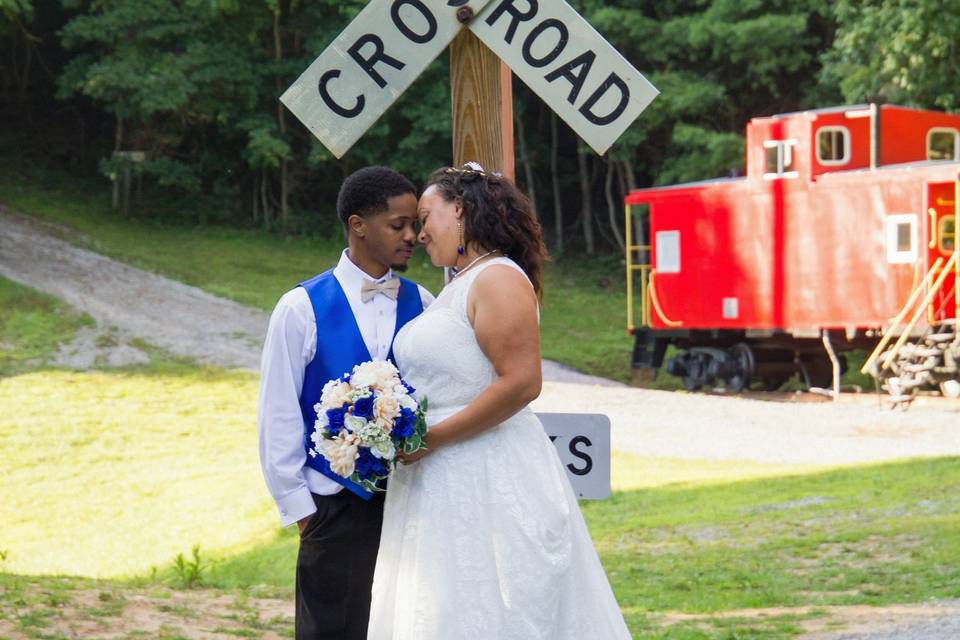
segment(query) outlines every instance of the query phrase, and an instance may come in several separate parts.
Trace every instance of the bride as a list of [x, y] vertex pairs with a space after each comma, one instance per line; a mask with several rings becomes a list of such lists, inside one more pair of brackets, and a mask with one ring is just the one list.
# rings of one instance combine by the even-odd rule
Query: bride
[[538, 397], [541, 387], [538, 300], [542, 292], [542, 264], [546, 256], [541, 230], [528, 201], [510, 181], [473, 163], [434, 172], [419, 203], [420, 238], [434, 265], [457, 268], [456, 275], [424, 313], [403, 328], [394, 341], [394, 354], [402, 376], [429, 402], [427, 450], [407, 457], [390, 479], [374, 581], [368, 640], [499, 640], [630, 639], [629, 634], [595, 550], [558, 455], [528, 403]]

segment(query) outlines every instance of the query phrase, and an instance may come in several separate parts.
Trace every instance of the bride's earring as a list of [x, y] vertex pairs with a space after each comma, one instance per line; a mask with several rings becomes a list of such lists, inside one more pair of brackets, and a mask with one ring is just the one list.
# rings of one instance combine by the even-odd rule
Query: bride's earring
[[462, 222], [458, 220], [458, 226], [459, 242], [457, 251], [459, 255], [464, 255], [465, 251], [464, 244], [464, 235]]

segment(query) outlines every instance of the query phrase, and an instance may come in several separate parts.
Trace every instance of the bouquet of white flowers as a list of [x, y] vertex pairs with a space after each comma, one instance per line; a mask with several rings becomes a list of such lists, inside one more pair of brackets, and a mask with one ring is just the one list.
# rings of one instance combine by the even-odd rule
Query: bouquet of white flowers
[[402, 380], [396, 367], [391, 362], [374, 360], [357, 365], [352, 372], [326, 383], [322, 391], [320, 402], [314, 406], [318, 417], [310, 438], [314, 446], [307, 451], [312, 458], [320, 454], [327, 460], [333, 473], [349, 480], [369, 492], [380, 491], [378, 481], [389, 476], [398, 452], [413, 453], [425, 447], [427, 398], [418, 403], [413, 397], [414, 389]]

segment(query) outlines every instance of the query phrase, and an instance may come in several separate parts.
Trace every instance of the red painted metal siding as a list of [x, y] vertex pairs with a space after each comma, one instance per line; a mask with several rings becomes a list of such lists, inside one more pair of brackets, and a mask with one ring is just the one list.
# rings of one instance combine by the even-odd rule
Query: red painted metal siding
[[[649, 203], [653, 267], [658, 268], [657, 233], [680, 232], [680, 272], [655, 274], [655, 289], [664, 316], [686, 328], [741, 328], [764, 329], [874, 328], [884, 326], [899, 310], [928, 267], [931, 259], [928, 184], [939, 184], [935, 191], [946, 203], [947, 188], [952, 189], [960, 164], [952, 162], [853, 170], [849, 166], [869, 166], [871, 118], [850, 118], [844, 110], [823, 114], [801, 113], [782, 117], [753, 119], [747, 128], [748, 178], [639, 190], [628, 195], [627, 204]], [[931, 126], [946, 126], [945, 113], [915, 118], [916, 111], [884, 107], [881, 119], [883, 159], [898, 158], [922, 159], [926, 152], [925, 132]], [[816, 130], [840, 122], [851, 131], [851, 162], [837, 170], [816, 162]], [[899, 264], [888, 261], [889, 230], [894, 214], [913, 221], [917, 261]], [[796, 140], [794, 166], [796, 177], [766, 177], [764, 140]], [[651, 314], [653, 328], [667, 328], [671, 325], [654, 310]], [[912, 130], [904, 130], [914, 117]]]

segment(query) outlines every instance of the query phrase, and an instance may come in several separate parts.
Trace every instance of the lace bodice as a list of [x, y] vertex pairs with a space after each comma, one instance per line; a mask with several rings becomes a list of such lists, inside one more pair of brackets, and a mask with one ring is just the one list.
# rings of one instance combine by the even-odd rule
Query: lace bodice
[[428, 421], [432, 423], [442, 415], [447, 415], [469, 403], [495, 380], [496, 373], [492, 364], [479, 347], [475, 334], [467, 315], [467, 300], [471, 284], [483, 270], [495, 264], [505, 264], [522, 272], [521, 268], [509, 258], [497, 257], [478, 264], [450, 282], [431, 305], [418, 317], [403, 327], [394, 342], [394, 355], [404, 380], [416, 388], [418, 397], [427, 397], [429, 402]]

